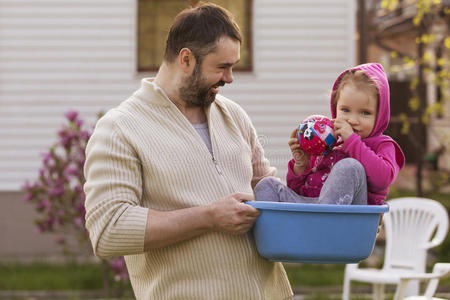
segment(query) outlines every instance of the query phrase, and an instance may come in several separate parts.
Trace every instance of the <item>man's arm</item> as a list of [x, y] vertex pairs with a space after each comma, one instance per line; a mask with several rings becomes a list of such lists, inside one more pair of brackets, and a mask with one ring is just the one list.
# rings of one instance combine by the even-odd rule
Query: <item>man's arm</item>
[[242, 234], [249, 230], [260, 212], [256, 209], [241, 202], [253, 199], [253, 195], [237, 193], [214, 201], [207, 205], [171, 211], [158, 211], [141, 206], [140, 200], [142, 196], [142, 177], [140, 163], [133, 150], [128, 144], [121, 133], [114, 125], [112, 119], [106, 118], [99, 121], [87, 147], [87, 157], [85, 165], [86, 182], [85, 186], [86, 198], [86, 227], [89, 231], [94, 253], [101, 258], [142, 253], [147, 250], [163, 247], [191, 238], [210, 231], [218, 231], [233, 234]]
[[232, 234], [243, 234], [249, 231], [259, 214], [258, 210], [249, 205], [242, 203], [244, 201], [250, 201], [254, 199], [253, 194], [235, 193], [215, 201], [207, 205], [188, 208], [170, 211], [158, 211], [149, 209], [148, 213], [146, 230], [144, 251], [164, 247], [186, 240], [190, 239], [210, 231], [217, 231]]

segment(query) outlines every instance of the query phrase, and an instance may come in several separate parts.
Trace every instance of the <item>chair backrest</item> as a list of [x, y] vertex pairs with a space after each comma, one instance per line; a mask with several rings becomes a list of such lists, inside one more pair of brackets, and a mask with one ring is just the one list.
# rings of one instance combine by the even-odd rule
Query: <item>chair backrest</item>
[[444, 206], [438, 202], [430, 199], [414, 197], [406, 197], [393, 199], [387, 202], [390, 208], [388, 213], [384, 215], [383, 220], [386, 236], [386, 242], [385, 259], [383, 269], [416, 272], [425, 272], [426, 256], [428, 249], [437, 246], [444, 240], [448, 230], [449, 222], [448, 212]]

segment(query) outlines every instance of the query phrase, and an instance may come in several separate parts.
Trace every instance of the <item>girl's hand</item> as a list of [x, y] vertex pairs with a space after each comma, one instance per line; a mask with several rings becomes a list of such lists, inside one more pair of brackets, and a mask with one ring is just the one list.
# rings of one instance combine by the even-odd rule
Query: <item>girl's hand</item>
[[294, 166], [293, 170], [296, 175], [297, 175], [304, 172], [309, 163], [309, 161], [310, 155], [301, 150], [297, 137], [297, 129], [298, 131], [297, 127], [291, 134], [288, 143], [294, 159]]
[[340, 118], [335, 118], [337, 119], [332, 120], [334, 127], [334, 135], [336, 139], [339, 135], [341, 137], [343, 141], [346, 141], [350, 136], [350, 135], [354, 133], [353, 129], [349, 123], [345, 120]]

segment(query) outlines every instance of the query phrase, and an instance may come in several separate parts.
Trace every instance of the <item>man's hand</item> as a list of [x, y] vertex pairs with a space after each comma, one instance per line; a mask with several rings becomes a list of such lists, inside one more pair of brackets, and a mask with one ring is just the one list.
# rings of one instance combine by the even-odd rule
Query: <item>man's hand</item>
[[298, 129], [294, 129], [291, 134], [288, 143], [294, 159], [294, 166], [293, 170], [296, 175], [303, 173], [308, 165], [309, 161], [310, 155], [306, 154], [300, 147], [299, 143], [298, 142], [297, 133]]
[[259, 210], [249, 205], [242, 203], [245, 201], [250, 201], [254, 200], [253, 194], [239, 193], [234, 193], [225, 197], [215, 201], [208, 205], [210, 209], [211, 214], [212, 230], [238, 235], [248, 232], [252, 227], [256, 219], [260, 213]]
[[351, 125], [345, 120], [340, 118], [335, 118], [337, 119], [332, 120], [334, 127], [334, 134], [336, 139], [339, 136], [341, 136], [342, 140], [345, 141], [350, 137], [350, 135], [354, 133], [354, 131]]

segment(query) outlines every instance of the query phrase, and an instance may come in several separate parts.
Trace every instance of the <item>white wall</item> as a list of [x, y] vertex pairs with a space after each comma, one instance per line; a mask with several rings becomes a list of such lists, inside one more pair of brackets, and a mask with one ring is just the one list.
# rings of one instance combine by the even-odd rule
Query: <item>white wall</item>
[[[56, 141], [56, 134], [64, 118], [63, 113], [72, 109], [78, 110], [89, 123], [93, 123], [97, 112], [117, 105], [139, 87], [140, 78], [151, 74], [136, 74], [136, 0], [0, 0], [0, 191], [19, 190], [25, 179], [34, 179], [41, 164], [40, 154]], [[332, 83], [340, 71], [354, 63], [355, 0], [253, 0], [253, 43], [254, 71], [250, 73], [235, 73], [235, 83], [222, 89], [222, 93], [240, 104], [246, 109], [256, 126], [269, 158], [279, 169], [279, 176], [284, 177], [289, 153], [287, 138], [294, 127], [307, 115], [317, 113], [329, 115], [328, 94]]]

